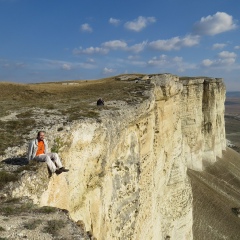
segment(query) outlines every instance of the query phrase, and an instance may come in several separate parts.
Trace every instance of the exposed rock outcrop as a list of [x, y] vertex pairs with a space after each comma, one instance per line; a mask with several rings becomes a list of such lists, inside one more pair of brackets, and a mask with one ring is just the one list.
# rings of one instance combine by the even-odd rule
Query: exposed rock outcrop
[[150, 76], [150, 80], [155, 88], [143, 93], [147, 98], [142, 102], [124, 106], [118, 110], [107, 112], [102, 111], [100, 120], [88, 119], [76, 121], [68, 125], [59, 133], [51, 132], [59, 137], [65, 143], [61, 150], [61, 155], [70, 171], [50, 178], [48, 185], [42, 189], [42, 194], [36, 189], [36, 194], [30, 186], [37, 183], [37, 178], [27, 182], [27, 175], [22, 185], [14, 189], [12, 193], [14, 197], [29, 195], [36, 203], [67, 209], [74, 221], [84, 221], [87, 230], [91, 231], [98, 240], [127, 239], [137, 240], [156, 239], [182, 239], [187, 240], [193, 238], [192, 231], [193, 220], [192, 215], [192, 191], [187, 174], [187, 168], [200, 171], [204, 169], [204, 163], [213, 163], [217, 156], [221, 157], [222, 152], [225, 148], [224, 110], [225, 88], [222, 79], [194, 78], [184, 79], [168, 74]]

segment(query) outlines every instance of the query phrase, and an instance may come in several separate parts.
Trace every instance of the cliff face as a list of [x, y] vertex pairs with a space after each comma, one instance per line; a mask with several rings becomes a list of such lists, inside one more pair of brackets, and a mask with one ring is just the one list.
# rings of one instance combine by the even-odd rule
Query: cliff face
[[[225, 88], [221, 79], [180, 79], [176, 76], [166, 74], [151, 76], [151, 82], [154, 86], [151, 90], [145, 93], [147, 97], [144, 101], [131, 105], [119, 105], [120, 110], [102, 113], [100, 120], [82, 120], [69, 125], [59, 134], [65, 145], [61, 151], [61, 155], [69, 172], [51, 177], [48, 186], [43, 189], [39, 195], [30, 188], [19, 187], [13, 191], [13, 196], [29, 195], [37, 202], [43, 205], [55, 206], [69, 210], [71, 216], [75, 221], [82, 220], [85, 224], [87, 230], [91, 230], [97, 239], [165, 239], [169, 236], [173, 239], [192, 239], [192, 191], [186, 171], [188, 167], [194, 170], [203, 170], [205, 163], [211, 163], [215, 161], [217, 156], [221, 157], [222, 151], [225, 147], [224, 108]], [[27, 184], [34, 185], [34, 180]]]

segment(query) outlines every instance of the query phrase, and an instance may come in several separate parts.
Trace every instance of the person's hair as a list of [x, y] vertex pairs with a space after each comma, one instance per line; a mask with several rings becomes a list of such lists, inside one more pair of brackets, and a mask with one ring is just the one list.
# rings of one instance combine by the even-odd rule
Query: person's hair
[[45, 133], [45, 131], [38, 131], [37, 136], [38, 138], [40, 135], [40, 133]]

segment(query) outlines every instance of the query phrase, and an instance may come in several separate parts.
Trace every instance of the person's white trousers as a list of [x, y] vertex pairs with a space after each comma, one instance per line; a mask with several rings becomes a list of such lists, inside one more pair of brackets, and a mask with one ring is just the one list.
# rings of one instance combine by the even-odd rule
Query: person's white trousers
[[61, 168], [62, 166], [61, 160], [60, 159], [57, 153], [49, 153], [45, 154], [41, 154], [37, 156], [34, 157], [34, 160], [41, 162], [46, 162], [48, 167], [49, 167], [50, 171], [53, 173], [55, 172], [57, 168]]

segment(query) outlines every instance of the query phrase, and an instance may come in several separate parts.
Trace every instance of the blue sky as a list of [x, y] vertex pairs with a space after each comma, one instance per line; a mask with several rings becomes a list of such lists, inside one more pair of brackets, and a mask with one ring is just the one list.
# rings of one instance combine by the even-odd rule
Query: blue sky
[[96, 79], [126, 73], [141, 73], [145, 74], [170, 73], [180, 76], [198, 76], [223, 77], [228, 91], [236, 90], [240, 92], [240, 34], [239, 30], [240, 22], [240, 9], [238, 0], [133, 0], [124, 1], [116, 0], [4, 0], [0, 0], [0, 81], [7, 81], [27, 83], [87, 79]]

